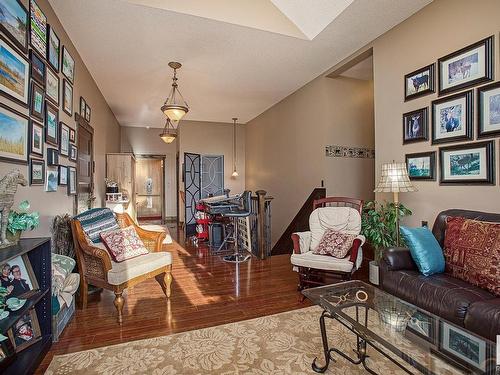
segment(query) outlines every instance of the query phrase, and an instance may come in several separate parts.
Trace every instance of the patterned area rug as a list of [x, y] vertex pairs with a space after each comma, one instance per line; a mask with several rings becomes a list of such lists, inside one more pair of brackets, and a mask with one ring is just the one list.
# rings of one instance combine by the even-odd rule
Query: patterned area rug
[[[322, 310], [317, 306], [307, 308], [219, 326], [150, 339], [136, 341], [58, 356], [54, 357], [46, 373], [47, 375], [72, 374], [96, 374], [117, 375], [140, 374], [164, 375], [205, 374], [281, 375], [288, 374], [314, 374], [310, 366], [316, 355], [322, 359], [322, 347], [318, 320]], [[355, 346], [355, 336], [339, 324], [327, 319], [330, 343], [350, 354]], [[368, 352], [370, 357], [367, 361], [372, 369], [381, 374], [398, 374], [402, 372], [397, 366], [370, 348]], [[366, 374], [363, 368], [352, 364], [336, 355], [337, 362], [331, 362], [327, 374]], [[440, 373], [456, 373], [438, 366]]]

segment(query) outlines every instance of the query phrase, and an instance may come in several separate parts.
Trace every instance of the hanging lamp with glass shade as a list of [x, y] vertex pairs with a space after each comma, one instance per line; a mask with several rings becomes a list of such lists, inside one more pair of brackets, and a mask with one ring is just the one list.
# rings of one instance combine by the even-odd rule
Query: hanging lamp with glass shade
[[172, 123], [168, 117], [162, 132], [159, 136], [165, 143], [169, 144], [173, 142], [176, 139], [177, 135], [177, 128]]
[[171, 67], [174, 71], [173, 77], [172, 88], [165, 102], [161, 108], [161, 110], [167, 117], [171, 122], [176, 123], [181, 120], [184, 116], [189, 110], [189, 106], [184, 99], [178, 87], [177, 79], [178, 80], [176, 75], [177, 69], [180, 69], [182, 65], [178, 62], [169, 62], [169, 67]]
[[233, 122], [233, 172], [231, 176], [234, 177], [234, 178], [239, 176], [236, 166], [236, 124], [237, 118], [232, 118]]

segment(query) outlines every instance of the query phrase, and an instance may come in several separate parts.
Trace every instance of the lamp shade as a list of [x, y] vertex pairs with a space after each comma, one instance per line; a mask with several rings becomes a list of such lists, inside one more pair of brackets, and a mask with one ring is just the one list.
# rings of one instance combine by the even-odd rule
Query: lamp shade
[[167, 119], [166, 123], [162, 132], [159, 136], [165, 143], [169, 144], [173, 142], [176, 139], [177, 135], [177, 130], [174, 124], [167, 118]]
[[411, 192], [417, 190], [410, 180], [407, 171], [406, 163], [399, 163], [394, 162], [390, 163], [386, 163], [382, 164], [381, 170], [381, 174], [380, 179], [377, 186], [373, 192], [390, 192], [394, 193], [405, 192]]
[[188, 111], [188, 107], [176, 104], [164, 104], [161, 109], [164, 114], [173, 122], [177, 122], [181, 120]]

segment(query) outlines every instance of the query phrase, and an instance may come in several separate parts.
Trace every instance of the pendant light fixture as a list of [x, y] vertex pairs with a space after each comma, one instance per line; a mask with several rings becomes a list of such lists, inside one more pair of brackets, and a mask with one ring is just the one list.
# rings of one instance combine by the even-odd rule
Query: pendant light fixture
[[236, 166], [236, 124], [237, 118], [232, 118], [233, 122], [233, 172], [231, 176], [235, 178], [239, 176]]
[[177, 130], [175, 126], [172, 123], [168, 117], [162, 132], [159, 136], [165, 143], [169, 144], [173, 142], [176, 139], [177, 135]]
[[[189, 110], [188, 105], [184, 99], [178, 88], [176, 72], [182, 65], [178, 62], [169, 62], [169, 66], [174, 70], [172, 87], [171, 91], [164, 104], [161, 108], [161, 111], [170, 119], [172, 123], [176, 123], [181, 120], [184, 116]], [[182, 104], [177, 102], [179, 96], [182, 100]]]

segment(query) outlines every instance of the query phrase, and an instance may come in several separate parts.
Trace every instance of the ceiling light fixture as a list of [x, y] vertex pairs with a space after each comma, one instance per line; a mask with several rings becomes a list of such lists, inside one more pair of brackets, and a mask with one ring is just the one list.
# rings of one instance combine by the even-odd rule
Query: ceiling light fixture
[[[172, 87], [171, 91], [164, 104], [161, 108], [161, 111], [174, 123], [180, 121], [189, 110], [189, 106], [184, 99], [178, 88], [176, 73], [177, 69], [180, 69], [182, 65], [178, 62], [169, 62], [168, 66], [174, 70]], [[182, 99], [183, 104], [177, 103], [177, 95]]]
[[237, 118], [232, 118], [233, 122], [233, 172], [231, 176], [235, 178], [239, 176], [236, 166], [236, 124]]
[[177, 131], [176, 127], [172, 123], [168, 117], [162, 132], [159, 136], [165, 143], [169, 144], [173, 142], [176, 139], [177, 135]]

